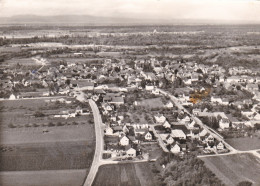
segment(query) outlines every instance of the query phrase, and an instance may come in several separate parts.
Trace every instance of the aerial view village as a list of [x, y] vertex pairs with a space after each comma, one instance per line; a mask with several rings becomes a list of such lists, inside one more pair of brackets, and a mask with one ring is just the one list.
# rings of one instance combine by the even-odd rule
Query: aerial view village
[[[1, 18], [0, 33], [0, 146], [0, 186], [51, 186], [56, 185], [113, 186], [117, 185], [142, 186], [164, 185], [171, 186], [260, 186], [260, 28], [258, 24], [244, 25], [162, 25], [156, 26], [143, 24], [115, 26], [100, 25], [96, 26], [76, 25], [55, 25], [54, 22], [66, 18], [62, 17], [35, 18], [52, 25], [38, 25], [34, 23], [23, 25], [16, 25], [17, 17]], [[17, 20], [32, 21], [34, 17], [22, 16]], [[71, 16], [72, 22], [83, 17]], [[83, 20], [93, 19], [86, 16]], [[14, 22], [11, 26], [6, 23]]]

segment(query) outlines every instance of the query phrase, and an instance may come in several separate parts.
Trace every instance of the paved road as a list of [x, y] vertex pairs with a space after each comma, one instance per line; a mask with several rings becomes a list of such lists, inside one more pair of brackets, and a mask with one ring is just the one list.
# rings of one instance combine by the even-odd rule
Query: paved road
[[21, 98], [12, 100], [8, 99], [0, 99], [0, 101], [10, 101], [25, 100], [31, 100], [46, 99], [56, 99], [61, 98], [65, 98], [68, 96], [47, 96], [43, 97], [39, 97], [27, 98]]
[[217, 156], [221, 156], [232, 155], [237, 154], [250, 153], [259, 158], [260, 158], [260, 153], [257, 152], [260, 151], [260, 149], [257, 149], [253, 150], [243, 151], [237, 150], [232, 152], [220, 154], [203, 155], [201, 155], [197, 156], [200, 158], [208, 157]]
[[214, 130], [204, 124], [203, 124], [201, 120], [195, 116], [189, 113], [189, 111], [182, 106], [177, 98], [169, 93], [163, 90], [159, 89], [160, 92], [165, 95], [169, 96], [176, 106], [181, 110], [182, 110], [189, 115], [190, 115], [193, 120], [203, 128], [209, 133], [216, 139], [219, 141], [221, 141], [226, 147], [227, 148], [232, 152], [237, 152], [237, 150], [230, 145], [225, 141], [224, 140], [222, 136], [220, 135]]
[[98, 108], [96, 104], [93, 100], [89, 99], [89, 103], [93, 112], [94, 118], [95, 127], [96, 141], [96, 147], [94, 157], [91, 168], [87, 177], [87, 178], [84, 183], [84, 186], [91, 186], [93, 182], [98, 171], [99, 166], [102, 164], [102, 154], [104, 146], [103, 136], [102, 121], [100, 113]]
[[163, 150], [165, 152], [169, 152], [169, 151], [164, 144], [164, 143], [160, 136], [156, 131], [153, 125], [150, 125], [150, 127], [152, 130], [155, 136], [157, 137], [159, 144]]

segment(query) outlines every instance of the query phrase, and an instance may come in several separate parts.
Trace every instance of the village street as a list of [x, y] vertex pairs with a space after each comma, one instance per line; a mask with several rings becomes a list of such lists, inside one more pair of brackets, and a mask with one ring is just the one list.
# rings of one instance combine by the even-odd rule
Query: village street
[[165, 95], [169, 96], [171, 99], [179, 109], [184, 111], [186, 113], [199, 125], [203, 128], [215, 138], [219, 141], [221, 141], [226, 147], [227, 148], [232, 152], [237, 152], [237, 150], [230, 145], [224, 140], [222, 136], [221, 136], [214, 130], [210, 128], [204, 124], [203, 124], [201, 120], [195, 116], [191, 114], [181, 105], [176, 97], [167, 92], [163, 90], [159, 89], [160, 92]]

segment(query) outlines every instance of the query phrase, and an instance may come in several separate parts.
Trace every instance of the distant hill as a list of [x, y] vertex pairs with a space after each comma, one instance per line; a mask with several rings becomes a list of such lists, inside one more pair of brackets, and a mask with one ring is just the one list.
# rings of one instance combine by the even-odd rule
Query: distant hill
[[0, 17], [0, 24], [92, 24], [96, 25], [111, 24], [115, 24], [134, 23], [132, 24], [138, 23], [140, 24], [145, 22], [150, 23], [148, 22], [152, 23], [154, 21], [150, 20], [146, 20], [127, 18], [121, 18], [107, 17], [103, 17], [84, 15], [68, 15], [48, 16], [27, 15], [19, 15], [21, 16], [4, 17]]
[[[148, 25], [155, 24], [163, 24], [172, 25], [181, 24], [179, 25], [186, 24], [240, 24], [244, 24], [249, 22], [239, 21], [234, 21], [208, 20], [204, 20], [170, 19], [142, 19], [118, 17], [104, 17], [85, 15], [65, 15], [49, 16], [27, 15], [17, 15], [19, 16], [5, 17], [0, 17], [0, 24], [41, 24], [50, 25], [54, 24], [69, 25], [129, 25], [150, 24]], [[253, 24], [257, 22], [251, 22]]]

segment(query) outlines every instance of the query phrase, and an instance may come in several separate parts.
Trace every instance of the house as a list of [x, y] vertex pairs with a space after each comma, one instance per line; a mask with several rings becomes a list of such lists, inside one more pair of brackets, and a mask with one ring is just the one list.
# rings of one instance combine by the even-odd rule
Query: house
[[112, 100], [108, 103], [119, 105], [124, 104], [124, 100], [123, 97], [112, 97]]
[[113, 129], [110, 127], [109, 127], [105, 129], [105, 135], [113, 135]]
[[201, 109], [193, 109], [192, 112], [194, 115], [198, 115], [201, 111]]
[[172, 153], [179, 153], [181, 150], [181, 148], [176, 142], [175, 145], [172, 146], [170, 150]]
[[151, 132], [147, 131], [144, 135], [145, 140], [149, 140], [148, 141], [152, 140], [152, 136]]
[[76, 109], [75, 113], [81, 115], [83, 113], [83, 109], [79, 106], [77, 106]]
[[9, 98], [9, 100], [15, 100], [16, 98], [17, 97], [13, 94], [11, 94]]
[[173, 144], [174, 140], [171, 135], [168, 135], [165, 140], [166, 140], [167, 144]]
[[226, 81], [229, 83], [237, 83], [241, 81], [240, 77], [238, 76], [229, 76], [231, 77], [227, 77]]
[[171, 136], [175, 139], [186, 139], [186, 136], [184, 132], [180, 129], [175, 129], [171, 131]]
[[160, 93], [159, 89], [156, 88], [152, 90], [152, 94], [157, 95], [161, 94]]
[[171, 128], [171, 124], [167, 121], [165, 121], [163, 125], [164, 128]]
[[92, 100], [96, 101], [95, 102], [99, 100], [99, 96], [97, 95], [93, 95], [92, 98]]
[[118, 135], [122, 133], [123, 131], [123, 127], [121, 126], [115, 126], [113, 127], [112, 128], [114, 133], [118, 134]]
[[229, 119], [225, 118], [221, 118], [221, 120], [219, 122], [219, 128], [224, 129], [229, 128], [230, 127], [230, 123]]
[[258, 84], [253, 84], [251, 83], [246, 85], [246, 89], [249, 91], [258, 91]]
[[120, 139], [119, 143], [121, 146], [125, 146], [129, 145], [129, 138], [125, 137], [127, 136], [122, 136]]
[[220, 104], [225, 105], [229, 105], [229, 99], [225, 98], [223, 98], [222, 101], [222, 103]]
[[214, 138], [211, 134], [207, 134], [205, 138], [205, 141], [209, 143], [210, 143], [214, 142]]
[[129, 130], [125, 124], [122, 129], [125, 134], [129, 133]]
[[170, 101], [168, 101], [165, 105], [165, 107], [169, 108], [173, 108], [173, 103]]
[[196, 123], [193, 119], [192, 122], [186, 123], [186, 125], [187, 129], [191, 129], [190, 130], [195, 128], [195, 125]]
[[134, 132], [136, 136], [139, 135], [145, 135], [143, 134], [147, 133], [148, 129], [144, 128], [134, 128]]
[[145, 90], [150, 91], [154, 90], [154, 86], [152, 85], [146, 85], [145, 88]]
[[200, 133], [199, 131], [199, 138], [200, 140], [204, 140], [206, 138], [207, 132], [204, 128]]
[[198, 74], [192, 74], [191, 76], [191, 80], [192, 82], [200, 80], [199, 79], [199, 78]]
[[216, 96], [212, 96], [211, 98], [211, 102], [214, 103], [220, 103], [221, 104], [222, 103], [222, 99], [220, 97]]
[[154, 116], [157, 123], [164, 123], [166, 121], [166, 117], [161, 114], [156, 115]]
[[189, 116], [187, 115], [182, 119], [178, 119], [181, 124], [186, 124], [190, 122], [191, 120]]
[[219, 150], [223, 150], [224, 148], [224, 144], [221, 142], [219, 142], [216, 147], [218, 151]]
[[186, 151], [187, 149], [187, 145], [185, 144], [179, 144], [179, 145], [181, 149], [181, 151]]
[[136, 157], [136, 150], [129, 145], [127, 147], [126, 145], [125, 152], [126, 150], [126, 155], [130, 157]]

